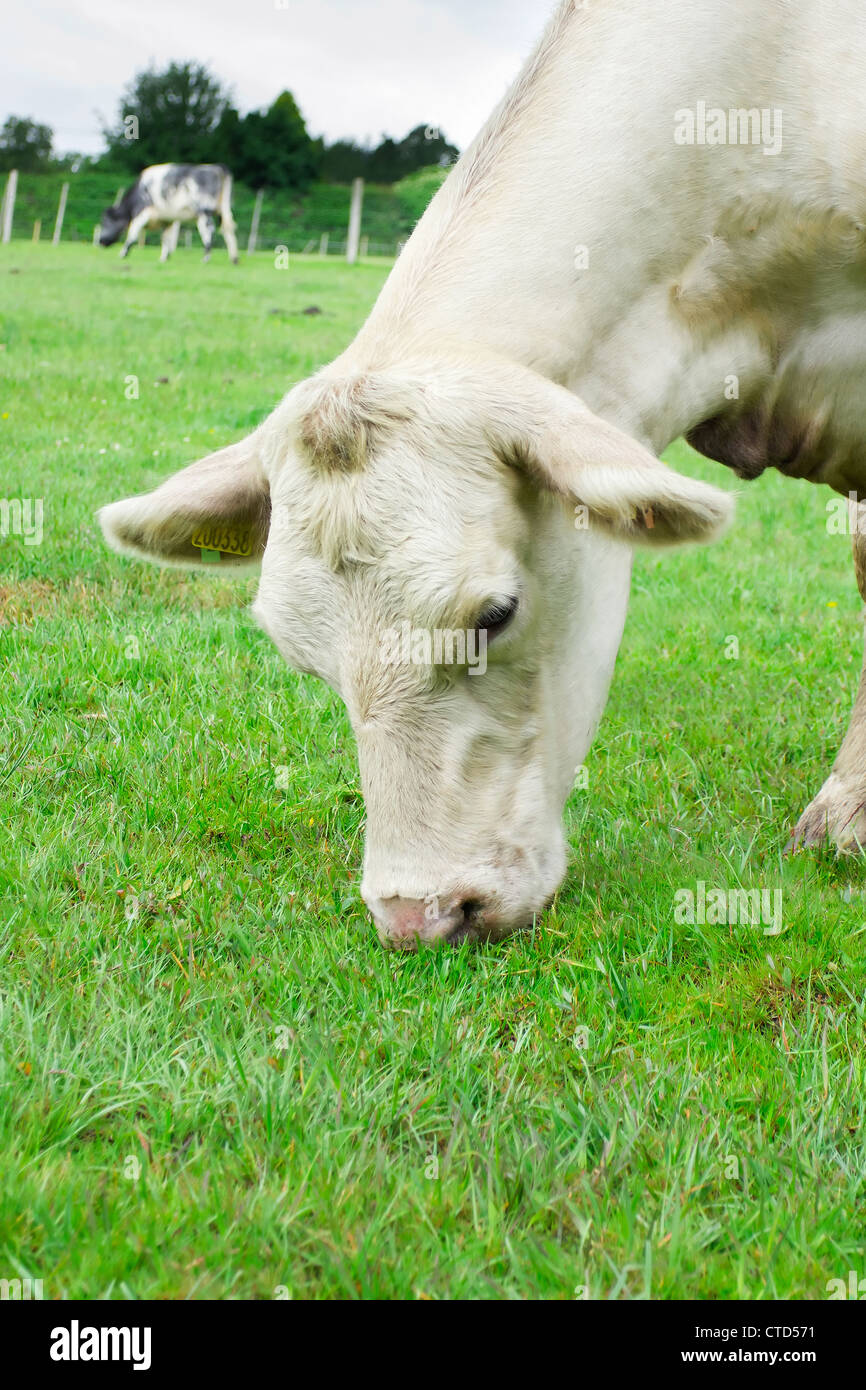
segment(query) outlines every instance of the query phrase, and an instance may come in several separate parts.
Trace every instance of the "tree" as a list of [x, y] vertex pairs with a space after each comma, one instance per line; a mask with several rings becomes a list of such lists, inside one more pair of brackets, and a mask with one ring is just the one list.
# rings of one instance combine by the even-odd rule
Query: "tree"
[[242, 162], [243, 140], [243, 120], [233, 105], [226, 105], [221, 115], [213, 136], [214, 156], [215, 160], [226, 165], [236, 177], [240, 177], [240, 167]]
[[385, 135], [375, 150], [346, 138], [327, 148], [321, 139], [311, 139], [293, 94], [285, 89], [269, 107], [240, 115], [220, 81], [201, 63], [171, 62], [164, 70], [148, 69], [137, 73], [124, 93], [114, 126], [102, 129], [108, 147], [102, 163], [135, 173], [148, 164], [168, 162], [221, 162], [228, 166], [237, 179], [253, 187], [305, 189], [316, 177], [347, 184], [357, 177], [391, 185], [420, 169], [450, 165], [459, 153], [434, 126], [418, 125], [401, 141]]
[[419, 125], [410, 132], [398, 146], [400, 162], [402, 166], [401, 177], [434, 165], [448, 167], [459, 158], [459, 150], [447, 141], [438, 127], [427, 125]]
[[386, 134], [376, 148], [365, 147], [348, 140], [339, 141], [324, 150], [322, 162], [322, 177], [335, 182], [349, 182], [360, 175], [375, 183], [392, 184], [419, 170], [436, 166], [449, 167], [459, 155], [459, 151], [445, 139], [438, 127], [423, 124], [414, 128], [404, 139], [399, 141]]
[[322, 156], [320, 175], [323, 181], [333, 183], [349, 183], [357, 177], [367, 177], [370, 152], [369, 149], [349, 139], [343, 139], [325, 147]]
[[399, 144], [391, 138], [386, 136], [382, 140], [379, 146], [370, 152], [367, 163], [367, 178], [374, 182], [384, 184], [391, 184], [397, 181], [405, 171], [402, 167], [399, 155]]
[[225, 112], [219, 133], [224, 142], [221, 148], [221, 155], [239, 179], [254, 187], [287, 188], [304, 188], [318, 175], [322, 156], [322, 142], [311, 139], [294, 97], [287, 91], [283, 91], [267, 110], [250, 112], [242, 119], [234, 112]]
[[8, 117], [0, 132], [0, 170], [16, 169], [23, 173], [40, 172], [51, 166], [53, 133], [50, 127], [28, 118], [13, 116]]
[[187, 61], [170, 63], [162, 72], [152, 67], [137, 74], [122, 96], [115, 126], [103, 130], [107, 146], [107, 162], [135, 172], [147, 165], [166, 162], [213, 162], [215, 158], [215, 134], [230, 100], [221, 83], [203, 64]]

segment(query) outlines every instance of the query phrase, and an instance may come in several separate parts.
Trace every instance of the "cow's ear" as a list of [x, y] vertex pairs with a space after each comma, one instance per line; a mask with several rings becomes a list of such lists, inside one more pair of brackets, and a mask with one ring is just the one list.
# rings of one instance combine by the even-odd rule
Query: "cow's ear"
[[163, 565], [182, 566], [214, 565], [235, 567], [253, 564], [261, 558], [267, 541], [270, 521], [270, 490], [258, 456], [259, 436], [255, 435], [215, 453], [177, 472], [152, 492], [110, 504], [99, 511], [99, 519], [108, 545], [121, 553]]
[[567, 499], [575, 506], [578, 526], [582, 517], [592, 526], [633, 544], [660, 545], [712, 540], [723, 531], [733, 516], [734, 502], [728, 493], [672, 470], [634, 438], [591, 412], [581, 401], [563, 388], [534, 377], [528, 396], [522, 395], [529, 409], [520, 410], [510, 441], [500, 434], [502, 456], [517, 464], [547, 488]]

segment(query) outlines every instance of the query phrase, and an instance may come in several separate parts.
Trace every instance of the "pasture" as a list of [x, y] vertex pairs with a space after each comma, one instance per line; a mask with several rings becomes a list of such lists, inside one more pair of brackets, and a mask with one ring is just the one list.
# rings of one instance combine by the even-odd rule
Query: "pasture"
[[[0, 541], [0, 1027], [0, 1275], [42, 1279], [45, 1298], [567, 1298], [825, 1298], [827, 1282], [862, 1268], [866, 1251], [866, 876], [862, 862], [782, 854], [789, 828], [824, 778], [844, 732], [861, 660], [860, 610], [846, 538], [827, 533], [826, 492], [769, 476], [742, 491], [736, 528], [715, 548], [638, 556], [628, 628], [607, 713], [567, 813], [574, 865], [552, 908], [534, 931], [501, 947], [385, 954], [358, 898], [363, 815], [350, 729], [339, 701], [317, 681], [291, 673], [245, 611], [255, 580], [156, 571], [107, 552], [93, 518], [99, 504], [152, 487], [171, 470], [249, 432], [290, 385], [339, 352], [360, 324], [388, 271], [385, 263], [346, 265], [297, 257], [281, 272], [267, 253], [232, 269], [219, 241], [209, 268], [191, 251], [158, 268], [156, 247], [135, 250], [128, 264], [86, 245], [9, 244], [0, 253], [0, 496], [44, 500], [43, 543], [10, 534]], [[675, 894], [697, 886], [782, 890], [782, 929], [675, 921]], [[736, 480], [678, 444], [669, 455], [685, 470], [732, 488]]]

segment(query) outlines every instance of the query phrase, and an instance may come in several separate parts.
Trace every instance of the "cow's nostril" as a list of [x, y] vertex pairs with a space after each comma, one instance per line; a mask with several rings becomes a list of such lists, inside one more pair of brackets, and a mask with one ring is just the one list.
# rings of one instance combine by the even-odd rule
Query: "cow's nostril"
[[450, 945], [458, 945], [468, 939], [474, 939], [477, 934], [477, 927], [479, 923], [483, 906], [482, 902], [478, 899], [466, 899], [459, 906], [459, 918], [445, 938]]

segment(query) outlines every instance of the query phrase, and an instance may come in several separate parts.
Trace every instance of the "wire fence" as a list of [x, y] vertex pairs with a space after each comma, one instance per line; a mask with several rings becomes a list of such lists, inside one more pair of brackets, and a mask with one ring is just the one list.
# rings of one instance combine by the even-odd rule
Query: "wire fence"
[[[19, 174], [10, 216], [4, 217], [10, 175], [1, 175], [4, 205], [0, 207], [0, 235], [5, 240], [54, 240], [59, 208], [63, 205], [57, 241], [92, 241], [104, 209], [113, 204], [130, 181], [119, 175], [89, 169], [79, 174]], [[288, 190], [262, 190], [255, 244], [258, 251], [284, 247], [292, 254], [346, 255], [351, 195], [351, 186], [319, 184], [301, 194]], [[410, 232], [413, 219], [391, 187], [368, 184], [364, 192], [360, 255], [395, 257]], [[240, 249], [247, 250], [257, 191], [237, 183], [233, 186], [232, 203]], [[200, 244], [188, 229], [180, 236], [179, 249]]]

